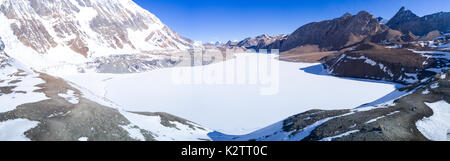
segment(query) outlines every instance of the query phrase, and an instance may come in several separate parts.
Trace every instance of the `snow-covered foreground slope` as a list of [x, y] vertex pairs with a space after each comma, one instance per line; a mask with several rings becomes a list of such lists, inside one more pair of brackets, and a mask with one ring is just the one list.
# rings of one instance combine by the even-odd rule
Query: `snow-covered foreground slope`
[[18, 119], [14, 120], [10, 120], [2, 122], [0, 122], [0, 140], [3, 141], [29, 141], [30, 139], [26, 137], [25, 137], [24, 133], [30, 129], [33, 128], [38, 125], [38, 122], [25, 119]]
[[450, 105], [444, 100], [432, 103], [426, 103], [433, 111], [434, 114], [430, 117], [429, 118], [425, 118], [417, 122], [416, 124], [421, 133], [426, 137], [431, 140], [436, 141], [449, 141], [449, 139], [447, 135], [450, 133]]
[[16, 108], [16, 106], [27, 103], [35, 102], [43, 100], [48, 99], [43, 93], [35, 92], [40, 89], [37, 85], [45, 82], [41, 79], [37, 77], [40, 76], [22, 64], [16, 61], [0, 51], [0, 113], [10, 111]]
[[[249, 54], [237, 54], [236, 59], [205, 66], [172, 68], [136, 74], [103, 74], [95, 73], [73, 74], [58, 74], [63, 78], [87, 89], [98, 95], [113, 101], [128, 111], [135, 111], [166, 112], [181, 117], [212, 129], [230, 134], [244, 134], [269, 125], [295, 114], [314, 109], [335, 109], [354, 108], [382, 97], [395, 90], [396, 84], [381, 82], [346, 79], [312, 73], [322, 70], [319, 64], [282, 62], [275, 60], [273, 55]], [[205, 73], [230, 73], [235, 76], [235, 80], [241, 75], [251, 76], [256, 73], [251, 71], [251, 64], [256, 64], [254, 57], [272, 62], [276, 68], [277, 73], [272, 73], [268, 80], [258, 79], [256, 81], [233, 81], [229, 84], [217, 84], [206, 77]], [[180, 70], [185, 73], [192, 72], [193, 84], [180, 84], [180, 80], [177, 74]], [[195, 85], [196, 74], [203, 74], [201, 83]], [[318, 70], [313, 71], [301, 70], [308, 67]], [[267, 93], [263, 92], [268, 89], [272, 89]]]
[[284, 126], [284, 120], [269, 126], [246, 135], [228, 135], [217, 132], [209, 133], [209, 137], [216, 141], [247, 141], [251, 140], [262, 141], [299, 141], [311, 135], [311, 132], [324, 123], [332, 119], [345, 116], [352, 114], [352, 112], [341, 115], [330, 117], [325, 118], [314, 123], [304, 128], [303, 128], [301, 132], [295, 133], [297, 131], [290, 131], [288, 132], [283, 130]]
[[180, 140], [187, 141], [210, 140], [207, 134], [212, 131], [208, 129], [184, 119], [165, 113], [153, 113], [144, 111], [141, 113], [134, 113], [126, 111], [120, 107], [109, 101], [73, 84], [69, 85], [66, 81], [46, 74], [33, 71], [5, 53], [0, 50], [0, 141], [24, 141], [31, 140], [35, 141], [48, 140], [62, 140], [66, 141], [75, 140], [84, 140], [95, 141], [106, 140], [110, 141], [115, 140], [166, 141]]

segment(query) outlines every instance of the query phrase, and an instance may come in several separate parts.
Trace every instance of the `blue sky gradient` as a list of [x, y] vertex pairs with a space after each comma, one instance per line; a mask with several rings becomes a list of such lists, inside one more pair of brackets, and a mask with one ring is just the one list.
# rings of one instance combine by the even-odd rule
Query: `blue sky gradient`
[[353, 14], [363, 10], [370, 12], [376, 17], [380, 16], [389, 19], [403, 6], [404, 6], [420, 16], [442, 11], [449, 12], [450, 0], [133, 0], [138, 4], [151, 12], [157, 16], [167, 25], [181, 35], [193, 40], [206, 42], [217, 41], [239, 40], [249, 37], [265, 34], [275, 35], [276, 34], [288, 34], [294, 31], [299, 27], [308, 23], [339, 17], [347, 12]]

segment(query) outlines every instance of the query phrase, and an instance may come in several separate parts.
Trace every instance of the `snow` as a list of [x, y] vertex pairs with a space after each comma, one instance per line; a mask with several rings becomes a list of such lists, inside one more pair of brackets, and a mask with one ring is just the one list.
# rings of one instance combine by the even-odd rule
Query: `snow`
[[132, 124], [125, 126], [121, 126], [122, 128], [128, 132], [130, 137], [139, 141], [145, 141], [145, 138], [141, 132], [141, 130], [135, 126], [134, 126]]
[[298, 131], [300, 132], [293, 135], [296, 130], [287, 132], [283, 130], [283, 121], [278, 122], [267, 127], [245, 135], [229, 135], [221, 133], [216, 131], [209, 134], [210, 137], [215, 141], [247, 141], [251, 140], [262, 141], [300, 141], [310, 135], [313, 130], [325, 123], [333, 119], [350, 115], [355, 113], [351, 112], [342, 115], [331, 117], [326, 118], [318, 121], [304, 128]]
[[441, 49], [445, 50], [443, 49], [447, 50], [450, 49], [450, 43], [448, 43], [440, 45], [436, 48]]
[[302, 140], [311, 134], [311, 132], [317, 128], [318, 127], [330, 120], [340, 117], [348, 116], [349, 115], [354, 114], [354, 112], [351, 112], [346, 114], [333, 117], [331, 117], [315, 122], [315, 123], [304, 128], [303, 128], [301, 132], [293, 136], [291, 139], [296, 140]]
[[422, 93], [422, 94], [426, 95], [430, 93], [430, 90], [429, 89], [425, 89]]
[[[8, 67], [0, 69], [0, 80], [2, 80], [5, 82], [0, 83], [0, 87], [17, 86], [16, 88], [12, 89], [13, 92], [9, 94], [0, 93], [0, 113], [9, 111], [13, 110], [18, 106], [26, 103], [30, 103], [37, 102], [48, 99], [43, 93], [33, 92], [36, 90], [41, 88], [35, 86], [39, 84], [46, 82], [41, 79], [37, 78], [38, 74], [26, 72], [20, 73], [27, 76], [17, 76], [13, 74], [19, 71], [15, 68], [10, 66], [6, 66]], [[17, 80], [21, 82], [10, 84], [9, 82]]]
[[427, 138], [434, 141], [450, 141], [447, 137], [448, 130], [450, 130], [450, 104], [443, 100], [440, 101], [432, 103], [426, 103], [426, 105], [430, 107], [433, 111], [433, 115], [431, 117], [425, 118], [424, 118], [415, 123], [419, 131]]
[[439, 86], [439, 82], [437, 82], [430, 85], [431, 90], [432, 89], [438, 88]]
[[364, 62], [372, 66], [376, 66], [377, 64], [378, 63], [370, 59], [365, 56], [355, 57], [348, 56], [347, 58], [349, 59], [356, 60], [365, 60]]
[[404, 90], [405, 91], [396, 90], [374, 101], [360, 106], [355, 109], [355, 110], [360, 112], [363, 111], [368, 111], [376, 108], [393, 106], [395, 105], [394, 101], [404, 96], [413, 92], [414, 92], [414, 90], [410, 91]]
[[81, 137], [77, 140], [80, 141], [88, 141], [88, 137]]
[[366, 63], [371, 65], [374, 66], [377, 64], [376, 62], [370, 59], [366, 59], [365, 62]]
[[[283, 121], [280, 121], [276, 123], [264, 128], [258, 130], [249, 134], [243, 135], [228, 135], [215, 131], [211, 133], [208, 134], [209, 137], [215, 141], [247, 141], [251, 139], [253, 139], [264, 138], [264, 141], [275, 141], [287, 140], [288, 138], [289, 133], [282, 131], [283, 125]], [[266, 138], [264, 137], [270, 135], [270, 138]]]
[[[41, 16], [35, 12], [29, 1], [24, 0], [4, 1], [4, 7], [12, 9], [17, 17], [9, 19], [4, 13], [0, 14], [0, 32], [6, 47], [5, 51], [18, 60], [27, 64], [40, 71], [55, 70], [63, 72], [76, 72], [77, 66], [90, 61], [96, 57], [120, 54], [141, 53], [141, 50], [148, 51], [178, 51], [179, 49], [188, 49], [188, 42], [180, 38], [175, 32], [162, 30], [166, 26], [154, 15], [148, 11], [142, 8], [130, 0], [98, 0], [92, 3], [94, 7], [87, 7], [81, 6], [77, 0], [59, 1], [38, 1], [39, 5], [48, 5], [52, 10], [54, 16]], [[27, 39], [33, 43], [47, 46], [38, 49], [46, 54], [43, 54], [23, 44], [17, 37], [11, 28], [11, 24], [20, 24], [22, 19], [32, 19], [43, 25], [42, 30], [47, 31], [52, 40], [55, 42], [56, 47], [51, 47], [41, 33]], [[92, 20], [97, 16], [104, 18], [112, 24], [111, 26], [122, 26], [128, 35], [123, 35], [131, 41], [132, 45], [122, 41], [119, 35], [110, 34], [117, 37], [112, 38], [107, 35], [102, 34], [93, 30], [92, 26]], [[79, 38], [89, 49], [87, 58], [71, 49], [67, 42]], [[73, 30], [69, 27], [70, 32], [57, 32], [54, 26], [62, 22], [69, 23], [75, 27]], [[154, 31], [161, 33], [156, 39], [160, 41], [147, 41], [144, 39]], [[130, 19], [138, 20], [146, 25], [145, 30], [140, 28], [140, 24], [123, 24]], [[114, 39], [118, 39], [124, 47], [116, 47], [108, 44], [115, 44]], [[43, 38], [43, 42], [34, 42], [38, 38]], [[114, 15], [114, 20], [104, 15]], [[74, 33], [79, 33], [79, 37]]]
[[396, 111], [392, 112], [386, 115], [389, 116], [399, 113], [401, 111]]
[[65, 93], [61, 93], [57, 95], [63, 98], [70, 103], [74, 104], [78, 104], [79, 102], [79, 98], [76, 96], [74, 91], [72, 90], [67, 90], [67, 92]]
[[381, 116], [373, 119], [366, 122], [366, 124], [371, 124], [369, 123], [375, 122], [381, 119], [386, 117], [387, 116], [390, 116], [400, 112], [401, 111], [395, 111], [393, 112], [392, 112], [386, 115], [386, 116]]
[[339, 135], [331, 137], [329, 137], [319, 140], [322, 141], [331, 141], [337, 138], [341, 138], [342, 137], [347, 136], [354, 133], [359, 132], [359, 130], [351, 130], [353, 131], [349, 131]]
[[[123, 115], [131, 122], [132, 126], [134, 125], [140, 128], [148, 131], [157, 136], [154, 136], [156, 140], [163, 141], [189, 140], [209, 140], [207, 135], [211, 130], [204, 130], [197, 128], [193, 129], [187, 125], [182, 124], [178, 122], [171, 121], [170, 123], [175, 125], [177, 127], [167, 127], [162, 125], [160, 116], [149, 116], [141, 115], [123, 111], [121, 111], [122, 116]], [[140, 134], [140, 132], [130, 132], [129, 128], [124, 128], [132, 135], [130, 136], [135, 136]], [[137, 138], [141, 138], [137, 140], [144, 140], [143, 137], [134, 137]]]
[[[397, 84], [378, 81], [363, 81], [356, 79], [341, 78], [317, 74], [323, 71], [321, 65], [316, 63], [301, 63], [281, 62], [274, 59], [275, 55], [269, 55], [248, 53], [246, 54], [236, 54], [236, 59], [205, 66], [172, 68], [134, 74], [108, 74], [92, 73], [72, 74], [68, 73], [64, 74], [58, 73], [59, 76], [76, 84], [102, 99], [112, 100], [119, 106], [128, 111], [166, 112], [189, 120], [218, 131], [233, 134], [245, 134], [267, 126], [292, 115], [314, 109], [350, 109], [378, 99], [395, 90]], [[247, 64], [257, 64], [258, 59], [267, 60], [275, 66], [267, 76], [260, 74], [250, 79], [256, 72], [250, 72], [251, 69], [257, 69], [257, 67], [250, 68]], [[223, 80], [212, 77], [207, 76], [214, 72], [223, 73]], [[186, 77], [179, 76], [179, 72], [189, 76], [191, 84], [186, 84]], [[365, 91], [371, 91], [370, 95]]]
[[13, 120], [9, 120], [2, 122], [0, 122], [0, 131], [2, 131], [0, 134], [0, 141], [30, 141], [30, 139], [26, 137], [24, 133], [29, 130], [35, 127], [39, 124], [39, 122], [27, 120], [28, 119], [17, 119]]
[[[391, 77], [392, 77], [395, 75], [391, 72], [393, 71], [388, 70], [386, 66], [385, 65], [380, 63], [379, 65], [378, 63], [378, 65], [380, 69], [381, 70], [386, 73]], [[375, 66], [376, 64], [375, 65], [373, 64], [371, 65]]]
[[387, 116], [381, 116], [370, 120], [365, 123], [368, 124], [378, 121], [378, 120], [383, 118]]
[[402, 48], [402, 45], [398, 45], [397, 44], [390, 46], [386, 46], [385, 48], [391, 49], [395, 49]]
[[[450, 52], [440, 51], [418, 51], [410, 49], [407, 49], [415, 53], [422, 54], [422, 56], [429, 58], [433, 57], [434, 58], [443, 58], [450, 59]], [[433, 55], [430, 55], [431, 54]]]

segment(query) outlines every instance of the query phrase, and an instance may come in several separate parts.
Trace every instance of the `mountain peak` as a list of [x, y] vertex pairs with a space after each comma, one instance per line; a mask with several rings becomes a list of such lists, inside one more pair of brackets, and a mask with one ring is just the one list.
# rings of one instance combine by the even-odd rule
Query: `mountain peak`
[[[186, 50], [194, 46], [190, 41], [180, 36], [164, 24], [153, 14], [139, 6], [131, 0], [80, 0], [76, 1], [68, 0], [51, 1], [35, 0], [0, 0], [0, 14], [6, 18], [0, 17], [0, 28], [11, 30], [11, 32], [1, 34], [13, 33], [12, 34], [3, 36], [19, 40], [5, 42], [6, 47], [15, 45], [28, 50], [27, 54], [35, 55], [39, 54], [47, 56], [54, 54], [61, 55], [53, 64], [59, 64], [59, 62], [73, 62], [74, 60], [69, 58], [82, 56], [86, 58], [101, 56], [107, 53], [112, 54], [135, 53], [168, 52], [179, 50]], [[62, 50], [68, 51], [63, 54], [58, 52]], [[36, 60], [29, 59], [25, 61], [36, 62]], [[79, 62], [85, 61], [86, 59], [79, 58]], [[9, 44], [13, 42], [20, 42], [16, 44]]]
[[425, 36], [429, 32], [434, 30], [438, 30], [442, 32], [448, 32], [450, 27], [450, 16], [450, 12], [437, 13], [420, 17], [415, 14], [410, 10], [409, 10], [404, 7], [402, 7], [395, 15], [392, 19], [390, 19], [386, 25], [393, 29], [402, 31], [404, 33], [412, 32], [413, 34], [421, 36]]
[[407, 10], [406, 7], [402, 6], [399, 11], [400, 12]]
[[371, 15], [369, 12], [365, 11], [361, 11], [356, 14], [358, 15]]
[[373, 15], [365, 11], [361, 11], [357, 14], [352, 16], [349, 14], [345, 14], [344, 17], [313, 23], [308, 24], [303, 26], [298, 29], [284, 40], [281, 46], [280, 51], [284, 52], [296, 48], [300, 47], [304, 45], [317, 45], [318, 49], [322, 51], [326, 51], [339, 50], [345, 47], [356, 43], [367, 37], [367, 36], [375, 34], [379, 32], [383, 32], [386, 28], [385, 26], [380, 24], [377, 20], [373, 18]]
[[349, 13], [347, 12], [342, 16], [341, 17], [341, 18], [345, 18], [353, 16]]
[[420, 18], [410, 10], [406, 9], [405, 7], [401, 7], [399, 11], [396, 13], [392, 19], [388, 21], [387, 25], [392, 28], [396, 28], [401, 24], [408, 21], [418, 18]]
[[399, 11], [398, 10], [397, 14], [405, 14], [410, 15], [413, 16], [411, 15], [418, 16], [416, 15], [410, 10], [405, 7], [401, 7]]

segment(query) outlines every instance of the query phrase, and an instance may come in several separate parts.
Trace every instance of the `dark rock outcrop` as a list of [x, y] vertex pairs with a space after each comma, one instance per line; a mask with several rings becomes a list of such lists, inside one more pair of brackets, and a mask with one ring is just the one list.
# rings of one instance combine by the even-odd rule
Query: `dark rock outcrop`
[[0, 52], [2, 52], [5, 48], [5, 46], [0, 36]]

